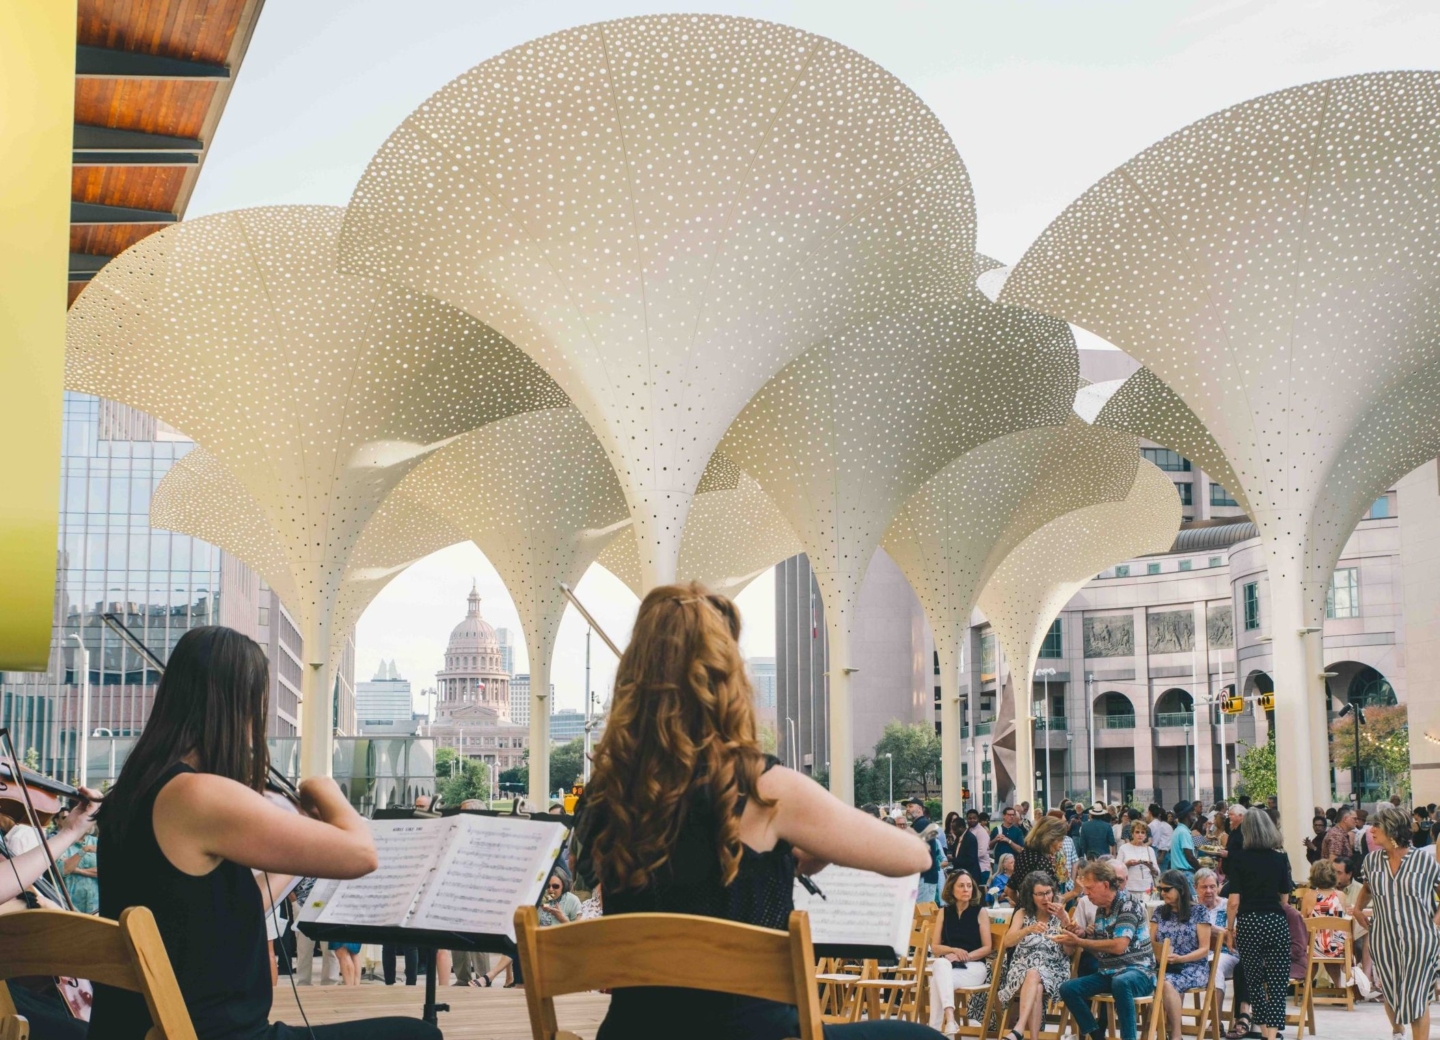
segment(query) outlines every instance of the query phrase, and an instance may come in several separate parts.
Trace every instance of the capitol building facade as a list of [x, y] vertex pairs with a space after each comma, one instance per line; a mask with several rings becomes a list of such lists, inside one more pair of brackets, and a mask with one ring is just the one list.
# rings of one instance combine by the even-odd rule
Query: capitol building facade
[[482, 615], [478, 590], [472, 586], [464, 619], [452, 630], [444, 659], [444, 666], [436, 675], [436, 701], [434, 718], [428, 732], [438, 747], [454, 747], [465, 757], [507, 770], [524, 765], [529, 733], [528, 726], [511, 718], [510, 675], [505, 668], [498, 634]]

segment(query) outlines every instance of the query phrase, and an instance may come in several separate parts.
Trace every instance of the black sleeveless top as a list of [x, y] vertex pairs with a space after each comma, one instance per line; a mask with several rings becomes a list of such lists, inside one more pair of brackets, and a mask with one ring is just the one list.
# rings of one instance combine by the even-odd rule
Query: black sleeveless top
[[[604, 914], [664, 912], [720, 918], [784, 931], [793, 903], [795, 859], [791, 846], [782, 840], [766, 853], [743, 847], [738, 873], [729, 886], [722, 885], [717, 844], [717, 821], [706, 791], [701, 791], [679, 811], [684, 814], [670, 858], [643, 890], [603, 891]], [[772, 1040], [799, 1035], [796, 1008], [750, 998], [680, 988], [641, 987], [614, 990], [609, 1010], [596, 1040], [641, 1040], [673, 1037], [677, 1030], [693, 1040]], [[580, 807], [577, 822], [577, 874], [593, 886], [601, 874], [591, 858], [589, 837], [603, 820], [603, 810]], [[742, 814], [749, 794], [745, 791], [737, 801], [736, 815]], [[767, 755], [765, 772], [779, 761]]]
[[944, 909], [941, 939], [941, 944], [970, 952], [979, 949], [983, 945], [980, 934], [979, 921], [981, 906], [969, 906], [960, 912], [955, 905], [945, 904]]
[[[249, 868], [225, 860], [203, 877], [186, 874], [171, 863], [158, 845], [153, 826], [154, 803], [161, 789], [179, 773], [197, 771], [182, 762], [167, 769], [137, 805], [122, 844], [101, 827], [97, 860], [101, 917], [117, 919], [126, 907], [145, 906], [153, 912], [199, 1040], [252, 1040], [266, 1031], [272, 1002], [264, 913], [259, 889]], [[89, 1040], [142, 1040], [153, 1023], [141, 995], [96, 984]]]

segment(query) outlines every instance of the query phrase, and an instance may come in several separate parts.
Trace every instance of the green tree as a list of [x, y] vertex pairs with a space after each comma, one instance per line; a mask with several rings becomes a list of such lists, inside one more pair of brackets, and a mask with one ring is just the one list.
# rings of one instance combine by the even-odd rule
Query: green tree
[[777, 738], [775, 727], [767, 721], [759, 720], [757, 728], [757, 736], [761, 751], [772, 755], [776, 753], [777, 743]]
[[499, 782], [502, 787], [502, 793], [508, 793], [517, 790], [523, 791], [528, 789], [528, 747], [524, 753], [527, 764], [502, 771], [499, 776]]
[[[1381, 782], [1382, 786], [1400, 793], [1408, 793], [1410, 782], [1408, 711], [1403, 705], [1388, 706], [1374, 705], [1363, 708], [1367, 721], [1360, 728], [1360, 763], [1368, 780]], [[1352, 715], [1333, 721], [1330, 725], [1332, 755], [1337, 768], [1353, 769], [1355, 765], [1355, 719]]]
[[557, 790], [567, 791], [583, 776], [584, 750], [584, 737], [580, 736], [563, 745], [552, 747], [550, 757], [549, 782], [546, 790], [552, 793]]
[[23, 765], [29, 769], [38, 771], [40, 763], [40, 756], [37, 748], [32, 746], [26, 750], [23, 760]]
[[462, 762], [452, 763], [447, 777], [443, 780], [439, 779], [437, 762], [437, 789], [443, 798], [444, 805], [457, 806], [469, 799], [489, 800], [489, 769], [483, 762], [467, 759]]
[[456, 747], [441, 747], [437, 749], [435, 757], [435, 773], [437, 781], [452, 777], [458, 768], [459, 755]]
[[908, 724], [893, 719], [886, 726], [880, 739], [875, 746], [874, 762], [878, 768], [884, 767], [888, 783], [888, 765], [883, 761], [887, 752], [893, 756], [895, 782], [897, 794], [903, 789], [911, 793], [918, 789], [923, 797], [929, 796], [932, 785], [938, 787], [941, 761], [942, 747], [940, 739], [932, 726], [924, 723]]
[[1237, 765], [1243, 791], [1254, 801], [1258, 803], [1277, 793], [1276, 764], [1276, 748], [1273, 728], [1266, 745], [1252, 746], [1241, 742], [1240, 746], [1249, 749], [1238, 756]]

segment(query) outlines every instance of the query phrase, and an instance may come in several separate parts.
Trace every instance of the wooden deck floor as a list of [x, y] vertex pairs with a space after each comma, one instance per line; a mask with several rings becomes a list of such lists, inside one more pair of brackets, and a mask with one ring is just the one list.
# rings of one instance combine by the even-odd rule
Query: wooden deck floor
[[[451, 987], [440, 990], [437, 1000], [450, 1003], [451, 1010], [439, 1014], [439, 1025], [447, 1040], [530, 1040], [531, 1035], [525, 998], [521, 989], [484, 989]], [[414, 987], [365, 982], [358, 987], [326, 986], [299, 986], [300, 999], [312, 1026], [380, 1016], [402, 1015], [419, 1018], [424, 997], [423, 985]], [[577, 994], [557, 999], [557, 1015], [561, 1028], [575, 1032], [587, 1040], [592, 1040], [609, 1004], [609, 997], [598, 994]], [[283, 976], [275, 991], [272, 1020], [299, 1026], [303, 1025], [289, 983]]]

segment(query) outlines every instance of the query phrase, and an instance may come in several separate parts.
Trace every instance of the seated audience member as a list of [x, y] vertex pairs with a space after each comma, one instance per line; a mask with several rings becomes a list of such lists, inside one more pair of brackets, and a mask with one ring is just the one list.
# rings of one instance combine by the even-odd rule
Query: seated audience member
[[1337, 859], [1334, 863], [1337, 878], [1336, 887], [1342, 896], [1346, 912], [1353, 920], [1353, 932], [1356, 949], [1354, 955], [1355, 981], [1363, 999], [1372, 999], [1374, 991], [1370, 981], [1373, 977], [1367, 921], [1369, 911], [1359, 914], [1355, 912], [1356, 901], [1364, 886], [1356, 876], [1359, 856], [1348, 859]]
[[[731, 601], [694, 583], [656, 587], [644, 597], [616, 673], [608, 724], [594, 755], [591, 777], [577, 811], [574, 846], [578, 873], [588, 889], [603, 882], [605, 915], [658, 912], [706, 916], [783, 930], [788, 926], [795, 872], [815, 873], [831, 862], [900, 878], [927, 869], [932, 858], [924, 843], [908, 828], [889, 827], [834, 797], [812, 780], [762, 753], [757, 733], [753, 694], [739, 647], [740, 615]], [[696, 1040], [777, 1040], [798, 1035], [798, 1015], [795, 1007], [717, 992], [662, 987], [616, 988], [596, 1040], [644, 1040], [681, 1034]], [[827, 1040], [917, 1040], [938, 1035], [922, 1024], [889, 1020], [825, 1026]]]
[[1014, 868], [1014, 855], [1005, 852], [1000, 858], [999, 869], [991, 879], [987, 893], [992, 905], [1007, 903], [1005, 892]]
[[[1013, 950], [997, 991], [998, 1006], [1004, 1007], [1019, 996], [1019, 1008], [1015, 1027], [1005, 1040], [1023, 1040], [1026, 1033], [1032, 1034], [1042, 1026], [1046, 1001], [1055, 999], [1070, 973], [1068, 958], [1057, 943], [1069, 921], [1058, 898], [1054, 879], [1044, 872], [1034, 871], [1019, 884], [1015, 911], [1004, 939], [1003, 949]], [[977, 993], [971, 997], [970, 1018], [983, 1021], [987, 993]]]
[[992, 951], [990, 916], [983, 911], [979, 885], [969, 872], [961, 870], [948, 875], [941, 892], [942, 912], [936, 916], [931, 945], [930, 1025], [948, 1035], [954, 1035], [958, 1029], [955, 1013], [955, 991], [957, 987], [972, 988], [986, 985], [989, 979], [989, 971], [986, 961]]
[[[1344, 898], [1337, 889], [1337, 880], [1333, 862], [1321, 859], [1313, 863], [1310, 871], [1308, 887], [1301, 899], [1300, 911], [1302, 918], [1323, 917], [1342, 917], [1346, 915]], [[1341, 931], [1323, 930], [1313, 934], [1313, 954], [1319, 957], [1336, 957], [1344, 955], [1345, 937]]]
[[1151, 927], [1154, 944], [1169, 940], [1171, 947], [1161, 997], [1167, 1024], [1167, 1036], [1180, 1038], [1182, 996], [1185, 991], [1205, 988], [1209, 980], [1209, 947], [1212, 927], [1206, 910], [1191, 898], [1189, 877], [1178, 871], [1170, 870], [1161, 875], [1155, 887], [1163, 903], [1155, 912]]
[[[1195, 874], [1196, 904], [1205, 911], [1208, 923], [1215, 929], [1227, 932], [1228, 904], [1219, 894], [1220, 888], [1218, 876], [1213, 869], [1203, 868]], [[1239, 960], [1238, 952], [1227, 946], [1221, 946], [1218, 979], [1228, 980], [1232, 977]]]
[[1096, 860], [1079, 868], [1079, 884], [1095, 907], [1094, 924], [1082, 934], [1066, 932], [1056, 940], [1067, 953], [1077, 949], [1093, 954], [1098, 965], [1094, 974], [1065, 981], [1059, 990], [1081, 1034], [1091, 1040], [1104, 1040], [1106, 1032], [1091, 1012], [1091, 998], [1102, 993], [1112, 994], [1121, 1040], [1137, 1040], [1136, 998], [1154, 994], [1156, 963], [1142, 901], [1123, 890], [1125, 880], [1108, 860]]
[[581, 912], [581, 901], [571, 890], [571, 880], [568, 872], [562, 867], [556, 866], [549, 877], [539, 910], [539, 922], [542, 927], [566, 923], [579, 919]]

